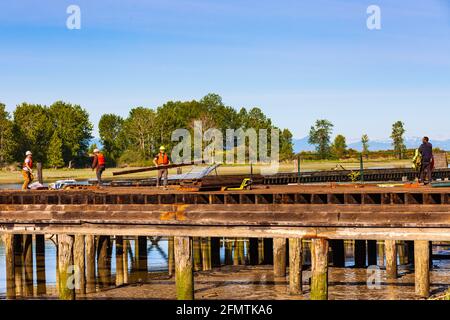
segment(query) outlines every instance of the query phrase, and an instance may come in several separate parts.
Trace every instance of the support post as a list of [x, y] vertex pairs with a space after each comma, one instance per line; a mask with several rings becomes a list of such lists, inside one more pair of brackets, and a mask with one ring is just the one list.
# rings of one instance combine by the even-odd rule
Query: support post
[[45, 235], [39, 235], [39, 234], [35, 236], [36, 258], [36, 265], [37, 287], [37, 295], [39, 296], [46, 295], [46, 275], [45, 252]]
[[97, 269], [99, 280], [99, 284], [101, 288], [108, 288], [111, 284], [111, 249], [110, 236], [99, 236], [98, 242], [97, 255], [97, 263], [98, 271]]
[[116, 275], [115, 282], [116, 286], [122, 286], [124, 283], [124, 268], [123, 261], [124, 257], [123, 242], [123, 237], [121, 236], [116, 236], [115, 248], [116, 268]]
[[312, 263], [311, 294], [311, 300], [327, 300], [328, 298], [328, 240], [320, 238], [321, 239], [312, 239], [311, 253]]
[[238, 242], [238, 248], [239, 258], [239, 262], [241, 265], [245, 265], [246, 264], [245, 257], [245, 240], [244, 238], [240, 238]]
[[75, 235], [74, 242], [74, 264], [76, 267], [78, 274], [77, 278], [76, 294], [80, 294], [84, 295], [86, 292], [86, 287], [85, 264], [85, 235]]
[[225, 255], [225, 265], [232, 265], [233, 263], [233, 243], [227, 238], [224, 239]]
[[192, 245], [192, 240], [188, 237], [175, 237], [174, 240], [175, 262], [175, 272], [176, 290], [177, 300], [194, 300], [194, 283], [193, 268]]
[[85, 237], [86, 263], [86, 293], [92, 293], [96, 291], [95, 267], [95, 237], [92, 235], [86, 235]]
[[424, 298], [428, 298], [430, 294], [430, 272], [429, 261], [430, 257], [429, 242], [427, 241], [414, 241], [415, 249], [415, 292], [419, 297]]
[[285, 277], [286, 275], [286, 239], [284, 238], [274, 238], [273, 241], [273, 249], [274, 271], [274, 276], [277, 277]]
[[123, 258], [123, 273], [124, 277], [123, 278], [124, 284], [128, 284], [129, 282], [128, 270], [129, 270], [128, 254], [130, 247], [129, 240], [123, 240], [123, 253], [124, 251]]
[[23, 235], [23, 254], [25, 282], [24, 291], [24, 295], [27, 297], [31, 297], [34, 295], [33, 268], [33, 238], [31, 234], [29, 235]]
[[210, 238], [201, 238], [201, 245], [202, 261], [203, 271], [210, 271], [211, 269], [211, 255]]
[[14, 236], [11, 234], [5, 234], [3, 239], [4, 239], [5, 248], [6, 268], [6, 295], [7, 299], [15, 299], [16, 297], [15, 279], [14, 260]]
[[264, 239], [258, 239], [258, 264], [260, 265], [264, 264], [265, 261], [264, 256], [265, 251], [264, 248]]
[[200, 271], [202, 268], [201, 249], [201, 240], [199, 237], [195, 237], [194, 239], [193, 237], [193, 242], [194, 268], [195, 271]]
[[396, 241], [394, 240], [385, 240], [385, 244], [386, 264], [386, 274], [388, 279], [397, 279], [397, 268], [398, 270], [397, 261], [397, 252]]
[[298, 238], [289, 239], [289, 290], [291, 295], [302, 295], [302, 262], [303, 261], [302, 256], [302, 240]]
[[71, 267], [72, 269], [74, 264], [73, 253], [73, 249], [74, 241], [73, 237], [69, 235], [62, 234], [58, 236], [58, 250], [59, 284], [59, 299], [64, 300], [75, 300], [75, 287], [72, 281], [70, 281], [70, 277], [73, 277], [73, 272], [71, 272]]
[[14, 235], [14, 275], [16, 292], [16, 296], [22, 297], [23, 295], [23, 281], [24, 277], [23, 270], [24, 265], [23, 256], [23, 236], [21, 235]]
[[145, 282], [147, 281], [148, 271], [148, 264], [147, 243], [147, 237], [145, 236], [139, 236], [138, 239], [138, 245], [139, 249], [138, 254], [138, 259], [139, 281]]
[[234, 243], [233, 260], [233, 264], [234, 266], [238, 266], [239, 264], [239, 251], [238, 238], [235, 238]]
[[43, 167], [42, 163], [38, 162], [40, 163], [37, 163], [37, 170], [38, 182], [41, 184], [45, 183], [44, 182], [43, 175]]
[[174, 237], [169, 237], [168, 240], [168, 273], [171, 278], [174, 274], [175, 267], [174, 262]]

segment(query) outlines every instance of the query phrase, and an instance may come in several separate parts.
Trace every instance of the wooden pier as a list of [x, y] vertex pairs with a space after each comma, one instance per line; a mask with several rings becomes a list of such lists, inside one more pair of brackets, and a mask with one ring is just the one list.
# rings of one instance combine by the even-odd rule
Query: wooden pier
[[[414, 252], [417, 296], [422, 298], [427, 297], [430, 291], [429, 270], [430, 258], [429, 241], [450, 241], [450, 189], [416, 188], [381, 188], [374, 186], [357, 187], [353, 186], [271, 186], [244, 191], [222, 192], [185, 192], [178, 190], [163, 191], [150, 188], [114, 188], [95, 191], [0, 191], [0, 234], [5, 235], [7, 252], [18, 252], [16, 236], [52, 234], [58, 235], [59, 294], [62, 299], [73, 299], [76, 293], [92, 290], [92, 272], [93, 236], [97, 236], [97, 244], [106, 257], [111, 249], [109, 237], [113, 234], [121, 243], [116, 247], [116, 259], [122, 260], [127, 244], [122, 237], [170, 236], [169, 273], [175, 275], [177, 287], [177, 298], [194, 299], [194, 269], [202, 267], [205, 271], [217, 266], [217, 241], [218, 237], [235, 238], [234, 252], [244, 252], [244, 243], [240, 244], [239, 239], [274, 239], [270, 244], [272, 252], [268, 253], [269, 242], [250, 241], [250, 260], [262, 262], [261, 255], [266, 259], [273, 255], [274, 275], [285, 278], [289, 266], [290, 293], [302, 294], [302, 239], [312, 240], [311, 256], [312, 260], [311, 299], [328, 299], [328, 254], [331, 247], [334, 263], [342, 263], [342, 240], [364, 240], [356, 245], [364, 257], [360, 264], [366, 265], [365, 257], [368, 250], [369, 260], [376, 263], [376, 240], [385, 240], [386, 270], [388, 277], [395, 278], [397, 274], [397, 262], [396, 241], [414, 241]], [[82, 278], [83, 289], [66, 287], [69, 266], [84, 265], [87, 269]], [[15, 265], [27, 262], [8, 257], [7, 274], [13, 278]], [[102, 263], [104, 282], [110, 281], [110, 260]], [[121, 286], [126, 280], [123, 275], [116, 280]], [[246, 264], [238, 255], [236, 263]], [[19, 246], [28, 245], [22, 239]], [[146, 257], [137, 257], [138, 262]]]

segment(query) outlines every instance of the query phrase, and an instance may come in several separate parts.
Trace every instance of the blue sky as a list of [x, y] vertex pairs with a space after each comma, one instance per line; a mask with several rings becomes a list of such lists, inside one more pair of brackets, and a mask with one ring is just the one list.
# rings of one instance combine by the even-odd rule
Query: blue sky
[[[168, 100], [182, 100], [199, 99], [210, 91], [220, 94], [226, 104], [236, 107], [260, 106], [278, 126], [290, 128], [296, 138], [306, 136], [311, 125], [317, 118], [326, 118], [335, 123], [335, 132], [345, 134], [351, 142], [366, 132], [373, 139], [388, 138], [392, 122], [405, 120], [408, 136], [429, 135], [436, 139], [450, 138], [450, 0], [444, 0], [304, 0], [159, 0], [97, 1], [79, 0], [21, 0], [0, 2], [0, 99], [10, 111], [20, 102], [48, 104], [60, 99], [81, 105], [90, 111], [92, 122], [97, 123], [102, 113], [111, 112], [126, 116], [130, 108], [140, 106], [156, 107]], [[381, 8], [382, 30], [371, 31], [366, 28], [367, 6], [375, 4]], [[81, 7], [81, 30], [66, 29], [67, 8], [71, 3]]]

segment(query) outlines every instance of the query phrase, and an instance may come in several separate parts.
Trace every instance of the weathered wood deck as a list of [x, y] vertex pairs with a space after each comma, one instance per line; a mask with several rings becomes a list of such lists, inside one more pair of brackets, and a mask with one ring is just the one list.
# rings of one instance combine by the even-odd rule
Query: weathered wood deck
[[450, 241], [450, 189], [418, 188], [382, 188], [371, 186], [360, 188], [345, 186], [332, 187], [324, 186], [279, 186], [246, 191], [222, 192], [185, 192], [178, 190], [163, 191], [152, 188], [105, 189], [96, 191], [0, 191], [0, 233], [35, 233], [129, 235], [198, 236], [318, 238], [322, 237], [330, 239], [407, 240]]

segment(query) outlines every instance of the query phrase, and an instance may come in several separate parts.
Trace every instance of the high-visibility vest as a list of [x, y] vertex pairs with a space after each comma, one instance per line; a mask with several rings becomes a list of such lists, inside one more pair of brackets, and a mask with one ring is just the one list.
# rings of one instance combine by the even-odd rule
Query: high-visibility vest
[[26, 161], [28, 159], [27, 157], [24, 161], [23, 166], [23, 168], [27, 168], [27, 164], [28, 166], [28, 167], [32, 169], [33, 167], [33, 161], [30, 157], [29, 162], [28, 164]]
[[160, 153], [159, 153], [157, 157], [157, 164], [160, 165], [168, 165], [169, 163], [169, 159], [167, 154], [165, 152], [164, 154]]
[[103, 154], [99, 153], [97, 157], [98, 161], [98, 166], [105, 166], [105, 158]]

